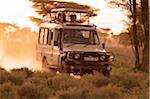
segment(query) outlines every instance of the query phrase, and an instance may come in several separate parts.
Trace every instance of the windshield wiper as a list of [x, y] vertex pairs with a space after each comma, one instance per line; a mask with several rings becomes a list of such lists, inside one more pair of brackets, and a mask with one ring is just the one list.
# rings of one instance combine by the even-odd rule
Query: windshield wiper
[[69, 44], [65, 47], [69, 47], [73, 45], [74, 44]]
[[84, 44], [83, 48], [84, 47], [86, 47], [91, 44]]

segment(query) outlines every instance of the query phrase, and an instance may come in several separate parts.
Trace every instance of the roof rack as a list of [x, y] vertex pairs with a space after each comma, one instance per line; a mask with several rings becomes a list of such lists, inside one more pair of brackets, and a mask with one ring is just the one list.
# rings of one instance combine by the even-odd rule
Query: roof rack
[[51, 9], [51, 13], [62, 12], [70, 12], [83, 13], [90, 13], [92, 11], [90, 10], [79, 9], [67, 8], [54, 8], [56, 9]]

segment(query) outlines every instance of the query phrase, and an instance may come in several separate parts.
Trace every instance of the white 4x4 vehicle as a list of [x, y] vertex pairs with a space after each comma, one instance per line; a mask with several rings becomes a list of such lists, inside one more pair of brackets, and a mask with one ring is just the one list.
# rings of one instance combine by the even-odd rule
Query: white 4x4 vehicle
[[[90, 73], [94, 71], [94, 70], [102, 72], [104, 75], [109, 76], [110, 74], [111, 69], [110, 65], [114, 58], [112, 54], [107, 52], [104, 48], [104, 45], [100, 43], [100, 40], [98, 34], [94, 25], [85, 24], [78, 22], [67, 21], [63, 22], [64, 17], [59, 23], [59, 21], [47, 22], [43, 23], [40, 25], [38, 41], [37, 48], [37, 59], [41, 61], [42, 61], [42, 65], [44, 68], [48, 68], [52, 70], [63, 72], [78, 74]], [[65, 13], [65, 12], [69, 12], [88, 13], [88, 12], [83, 10], [69, 9], [65, 9], [59, 8], [61, 9], [55, 9], [54, 12], [57, 11]]]

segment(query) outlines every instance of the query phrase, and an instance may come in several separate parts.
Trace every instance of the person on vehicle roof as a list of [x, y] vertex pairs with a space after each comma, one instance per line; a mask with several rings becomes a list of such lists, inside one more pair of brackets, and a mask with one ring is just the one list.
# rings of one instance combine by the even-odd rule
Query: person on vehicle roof
[[66, 17], [65, 13], [58, 13], [57, 20], [62, 23], [65, 22], [66, 22]]
[[70, 15], [70, 22], [74, 23], [77, 22], [77, 17], [74, 13], [73, 15]]

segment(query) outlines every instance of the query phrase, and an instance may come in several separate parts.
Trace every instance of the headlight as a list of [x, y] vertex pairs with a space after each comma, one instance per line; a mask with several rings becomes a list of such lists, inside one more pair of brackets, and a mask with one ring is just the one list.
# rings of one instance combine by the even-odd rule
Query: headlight
[[75, 54], [74, 57], [76, 59], [80, 59], [80, 54]]
[[111, 62], [114, 61], [114, 56], [112, 54], [109, 58], [110, 63]]
[[73, 53], [68, 52], [67, 57], [69, 59], [73, 59]]
[[102, 55], [104, 56], [100, 56], [100, 60], [103, 61], [106, 59], [106, 56]]

